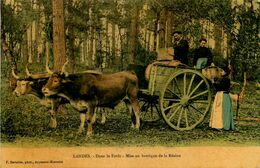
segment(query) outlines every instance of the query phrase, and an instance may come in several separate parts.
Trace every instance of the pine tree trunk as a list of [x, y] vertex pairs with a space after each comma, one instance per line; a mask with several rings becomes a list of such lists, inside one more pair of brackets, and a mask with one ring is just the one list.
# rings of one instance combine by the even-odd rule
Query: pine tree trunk
[[120, 44], [120, 69], [121, 71], [124, 67], [124, 47], [123, 43], [124, 45], [123, 40], [123, 30], [119, 28], [119, 32]]
[[97, 51], [96, 57], [97, 67], [101, 69], [101, 71], [104, 67], [103, 66], [103, 61], [102, 46], [102, 38], [101, 31], [98, 31], [97, 34], [97, 39], [96, 43]]
[[[68, 70], [70, 72], [74, 72], [76, 62], [75, 55], [76, 46], [75, 45], [75, 39], [76, 39], [73, 25], [72, 24], [74, 21], [74, 19], [72, 15], [71, 10], [70, 12], [68, 8], [68, 15], [69, 15], [68, 17], [70, 21], [68, 24], [68, 28], [67, 26], [68, 32], [68, 47], [67, 45], [68, 49], [69, 56], [68, 60], [69, 58], [69, 64], [66, 70]], [[69, 0], [68, 3], [68, 7], [72, 6], [72, 0]]]
[[115, 54], [116, 46], [115, 48], [116, 44], [116, 40], [115, 37], [116, 39], [115, 34], [115, 23], [112, 23], [112, 47], [111, 51], [112, 49], [111, 56], [111, 61], [112, 65], [118, 65], [116, 63]]
[[84, 40], [82, 46], [83, 44], [82, 48], [83, 52], [82, 50], [82, 59], [81, 57], [82, 63], [86, 63], [87, 47], [87, 43], [86, 40]]
[[32, 58], [32, 26], [31, 24], [27, 30], [27, 38], [28, 40], [27, 41], [28, 53], [27, 52], [28, 56], [28, 63], [32, 63], [33, 59]]
[[160, 12], [159, 12], [155, 15], [157, 15], [156, 22], [155, 20], [154, 27], [154, 35], [153, 33], [154, 39], [154, 43], [153, 50], [156, 50], [157, 48], [157, 37], [158, 23], [160, 19]]
[[165, 41], [166, 25], [166, 10], [164, 10], [166, 9], [162, 10], [159, 22], [159, 31], [158, 29], [159, 33], [159, 42], [158, 47], [161, 48], [165, 48]]
[[151, 52], [150, 51], [152, 50], [150, 42], [151, 42], [151, 34], [153, 34], [149, 31], [148, 30], [148, 34], [147, 37], [148, 35], [147, 40], [147, 51]]
[[16, 87], [16, 83], [17, 81], [11, 74], [11, 69], [13, 68], [16, 74], [17, 72], [17, 65], [13, 54], [11, 49], [9, 48], [11, 48], [6, 41], [5, 35], [1, 35], [3, 36], [1, 42], [2, 46], [2, 50], [7, 59], [9, 66], [10, 64], [10, 69], [8, 69], [9, 81], [9, 86], [11, 89], [12, 90]]
[[128, 60], [129, 64], [135, 64], [136, 56], [137, 53], [136, 52], [137, 45], [138, 39], [137, 40], [138, 32], [138, 27], [139, 11], [137, 7], [136, 7], [134, 11], [134, 15], [133, 15], [130, 27], [130, 43], [129, 54], [129, 58]]
[[25, 65], [27, 63], [29, 58], [27, 57], [29, 56], [28, 51], [28, 34], [29, 33], [25, 32], [23, 38], [24, 36], [22, 43], [22, 51], [23, 61]]
[[[42, 17], [40, 13], [40, 12], [36, 15], [39, 15], [36, 17], [40, 18], [36, 20], [35, 23], [36, 21], [35, 40], [35, 54], [37, 58], [36, 61], [37, 59], [37, 63], [40, 63], [41, 61], [41, 56], [42, 52], [41, 54], [42, 48], [42, 41], [41, 32], [42, 28], [40, 24], [40, 19]], [[37, 11], [40, 11], [40, 7], [41, 6], [37, 5], [35, 7]]]
[[172, 20], [173, 16], [173, 12], [172, 11], [168, 11], [167, 13], [167, 17], [165, 18], [167, 18], [166, 23], [166, 47], [170, 47], [172, 44], [172, 35], [171, 37], [173, 24]]
[[68, 71], [70, 72], [74, 72], [75, 64], [76, 64], [75, 55], [76, 46], [75, 45], [75, 38], [74, 31], [72, 26], [69, 26], [68, 35], [69, 39], [68, 44], [69, 62]]
[[95, 64], [94, 61], [95, 61], [94, 57], [95, 53], [94, 50], [95, 46], [94, 33], [94, 29], [91, 25], [90, 32], [90, 40], [89, 38], [90, 42], [89, 54], [90, 66], [91, 69], [94, 68]]
[[215, 47], [216, 52], [220, 54], [224, 54], [222, 52], [222, 42], [221, 44], [222, 38], [222, 32], [221, 28], [217, 25], [215, 25], [214, 28], [214, 33]]
[[45, 45], [45, 49], [46, 59], [46, 63], [49, 67], [50, 53], [50, 43], [46, 40]]
[[65, 50], [65, 41], [64, 22], [64, 13], [63, 4], [63, 0], [53, 0], [53, 41], [54, 59], [54, 71], [59, 71], [61, 70], [63, 65], [66, 61]]
[[88, 60], [88, 64], [89, 68], [93, 68], [94, 66], [93, 53], [94, 55], [93, 48], [94, 44], [93, 41], [94, 37], [93, 32], [93, 16], [92, 5], [90, 4], [94, 3], [92, 1], [90, 2], [89, 15], [89, 25], [90, 23], [89, 33], [88, 38], [89, 36], [88, 42], [89, 46], [88, 51], [88, 56], [87, 54]]
[[109, 67], [111, 67], [111, 62], [109, 57], [110, 55], [110, 47], [109, 34], [108, 36], [109, 32], [109, 24], [107, 19], [106, 22], [106, 47], [105, 45], [106, 51], [106, 57], [105, 58], [107, 67], [111, 68]]

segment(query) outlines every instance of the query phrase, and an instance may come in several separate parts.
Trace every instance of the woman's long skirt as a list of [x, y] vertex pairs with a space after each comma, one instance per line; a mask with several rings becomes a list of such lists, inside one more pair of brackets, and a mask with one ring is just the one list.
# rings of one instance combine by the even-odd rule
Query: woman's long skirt
[[225, 92], [221, 91], [217, 92], [214, 100], [211, 114], [209, 126], [212, 128], [228, 130], [234, 130], [234, 114], [232, 106], [232, 101], [229, 94]]

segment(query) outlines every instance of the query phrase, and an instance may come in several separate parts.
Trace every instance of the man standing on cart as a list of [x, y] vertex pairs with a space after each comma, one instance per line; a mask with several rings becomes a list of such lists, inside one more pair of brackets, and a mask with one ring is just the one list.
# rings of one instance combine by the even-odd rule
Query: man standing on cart
[[173, 43], [174, 55], [173, 53], [174, 57], [174, 60], [178, 60], [182, 63], [188, 65], [188, 57], [189, 45], [187, 40], [183, 39], [183, 35], [181, 31], [175, 31], [175, 33], [174, 31], [172, 35], [173, 37]]

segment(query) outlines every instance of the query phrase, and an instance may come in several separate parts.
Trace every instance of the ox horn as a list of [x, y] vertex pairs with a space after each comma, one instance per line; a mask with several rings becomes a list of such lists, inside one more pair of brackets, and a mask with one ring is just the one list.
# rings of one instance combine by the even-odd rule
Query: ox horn
[[26, 66], [26, 72], [27, 76], [33, 78], [31, 79], [36, 79], [48, 77], [50, 76], [47, 74], [31, 74], [28, 68], [28, 63]]
[[41, 76], [39, 76], [35, 74], [30, 73], [29, 69], [28, 68], [28, 64], [26, 64], [26, 69], [25, 67], [26, 74], [27, 76], [32, 78], [33, 79], [37, 79]]
[[69, 73], [65, 71], [67, 70], [65, 69], [69, 62], [68, 58], [62, 67], [61, 72], [62, 73], [64, 73], [66, 77], [67, 75], [68, 77]]
[[47, 61], [45, 67], [48, 74], [53, 74], [53, 73], [50, 69], [48, 63]]
[[19, 76], [15, 74], [14, 69], [13, 67], [12, 70], [12, 75], [15, 79], [19, 79], [20, 77]]
[[32, 75], [29, 71], [28, 67], [28, 63], [26, 66], [25, 72], [26, 70], [26, 74], [28, 77], [32, 77]]

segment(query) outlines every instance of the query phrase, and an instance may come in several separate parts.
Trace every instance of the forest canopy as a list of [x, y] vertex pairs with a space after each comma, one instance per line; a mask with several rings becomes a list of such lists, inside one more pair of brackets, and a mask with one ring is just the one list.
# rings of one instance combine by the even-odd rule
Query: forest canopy
[[[250, 79], [255, 80], [259, 80], [259, 57], [260, 53], [259, 40], [259, 16], [260, 10], [259, 3], [253, 0], [244, 2], [236, 5], [232, 0], [125, 0], [33, 0], [29, 1], [21, 0], [4, 0], [1, 5], [2, 17], [2, 25], [1, 29], [2, 47], [4, 54], [1, 60], [2, 68], [6, 68], [6, 77], [10, 74], [11, 66], [16, 66], [17, 69], [23, 71], [25, 65], [30, 62], [33, 71], [43, 71], [45, 66], [36, 66], [40, 63], [44, 65], [47, 59], [49, 65], [55, 68], [55, 53], [54, 48], [55, 44], [54, 40], [56, 35], [54, 21], [55, 15], [55, 11], [62, 10], [62, 15], [64, 23], [64, 37], [65, 41], [64, 52], [60, 57], [65, 57], [71, 61], [70, 67], [71, 71], [77, 71], [88, 68], [91, 69], [95, 68], [119, 70], [126, 69], [128, 64], [145, 64], [147, 60], [157, 48], [167, 47], [171, 45], [171, 33], [176, 30], [181, 30], [190, 44], [190, 58], [194, 48], [198, 46], [198, 42], [201, 37], [205, 37], [215, 45], [207, 44], [211, 48], [216, 62], [227, 61], [233, 66], [235, 78], [240, 79], [244, 71], [247, 71]], [[53, 9], [55, 3], [60, 3], [57, 8]]]

